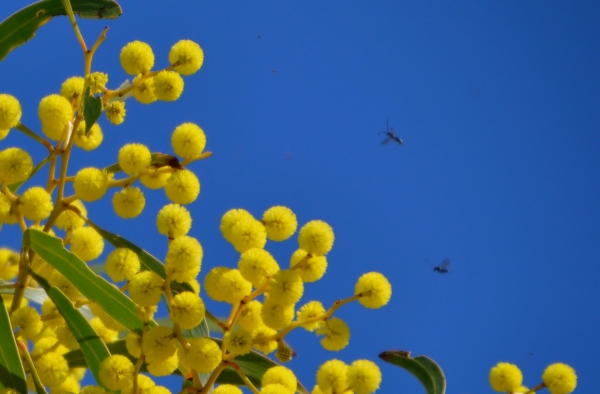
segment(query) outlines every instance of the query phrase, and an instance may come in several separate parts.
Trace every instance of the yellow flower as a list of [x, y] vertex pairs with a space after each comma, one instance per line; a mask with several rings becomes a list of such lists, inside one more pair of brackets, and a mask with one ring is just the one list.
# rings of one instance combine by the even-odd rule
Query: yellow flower
[[131, 280], [129, 284], [129, 292], [130, 296], [135, 303], [141, 306], [150, 306], [158, 304], [160, 302], [163, 289], [163, 279], [157, 274], [152, 271], [140, 271]]
[[264, 325], [252, 330], [253, 346], [254, 348], [266, 355], [272, 352], [278, 348], [278, 344], [276, 340], [266, 340], [271, 337], [277, 333], [277, 331]]
[[262, 222], [265, 226], [268, 239], [275, 241], [284, 241], [293, 235], [297, 228], [298, 223], [297, 222], [296, 216], [291, 209], [283, 206], [275, 206], [268, 209], [263, 215]]
[[262, 307], [261, 316], [265, 325], [273, 329], [277, 330], [292, 322], [295, 310], [294, 308], [294, 304], [288, 305], [281, 304], [276, 300], [272, 299], [272, 297], [266, 297]]
[[134, 41], [129, 43], [124, 47], [122, 49], [120, 55], [120, 63], [127, 74], [134, 75], [141, 73], [145, 73], [150, 70], [151, 70], [154, 65], [154, 55], [151, 47], [146, 43], [139, 41]]
[[38, 115], [42, 125], [42, 130], [47, 137], [54, 140], [58, 140], [62, 135], [67, 125], [73, 117], [73, 109], [70, 101], [64, 97], [56, 94], [52, 94], [43, 98], [40, 102], [38, 110]]
[[335, 351], [339, 351], [348, 345], [350, 336], [350, 331], [348, 325], [342, 320], [336, 317], [334, 317], [326, 321], [325, 321], [323, 325], [316, 330], [317, 335], [324, 335], [324, 339], [321, 339], [321, 344], [326, 350]]
[[125, 219], [132, 218], [139, 216], [143, 210], [145, 205], [145, 200], [143, 192], [137, 187], [130, 186], [122, 189], [122, 190], [115, 193], [112, 200], [113, 208], [118, 216]]
[[333, 359], [326, 362], [320, 366], [317, 373], [316, 380], [319, 387], [323, 392], [327, 392], [344, 393], [348, 387], [347, 378], [347, 373], [349, 366], [337, 359]]
[[206, 144], [206, 137], [202, 129], [194, 123], [185, 123], [178, 126], [174, 131], [171, 138], [172, 147], [177, 155], [184, 158], [191, 158], [200, 155], [204, 149]]
[[286, 305], [294, 304], [299, 301], [303, 294], [304, 290], [304, 284], [300, 277], [295, 271], [289, 270], [281, 270], [276, 273], [273, 276], [270, 280], [268, 293], [270, 298], [275, 299], [279, 303]]
[[164, 70], [158, 73], [154, 78], [154, 93], [159, 100], [168, 101], [174, 101], [178, 99], [183, 92], [184, 82], [181, 76], [177, 72]]
[[165, 270], [172, 273], [172, 277], [175, 281], [182, 282], [186, 282], [195, 278], [200, 271], [203, 254], [203, 250], [201, 245], [195, 238], [185, 235], [175, 239], [170, 243], [165, 260]]
[[370, 394], [376, 391], [379, 387], [382, 377], [378, 366], [370, 360], [357, 360], [352, 363], [347, 372], [347, 376], [349, 388], [357, 394]]
[[130, 360], [126, 357], [121, 355], [111, 355], [103, 360], [100, 365], [99, 376], [103, 384], [108, 388], [115, 391], [127, 388], [133, 384], [133, 379], [134, 367]]
[[214, 389], [213, 394], [242, 394], [242, 391], [236, 386], [229, 384], [221, 384]]
[[190, 40], [181, 40], [172, 47], [169, 53], [169, 62], [172, 64], [178, 64], [175, 68], [176, 71], [184, 75], [189, 75], [193, 74], [199, 70], [203, 64], [204, 56], [203, 50], [201, 48], [198, 44]]
[[231, 209], [224, 214], [221, 220], [220, 225], [220, 229], [222, 234], [227, 241], [232, 242], [231, 234], [233, 226], [243, 219], [254, 219], [251, 214], [247, 211], [243, 209]]
[[283, 385], [278, 383], [274, 383], [263, 386], [260, 391], [261, 394], [294, 394], [294, 392], [290, 390]]
[[146, 145], [135, 143], [125, 145], [119, 150], [118, 157], [118, 161], [119, 165], [124, 172], [129, 175], [137, 175], [150, 166], [152, 158], [151, 157], [151, 152]]
[[0, 248], [0, 279], [7, 281], [10, 280], [16, 276], [19, 270], [19, 261], [20, 257], [18, 253], [7, 248]]
[[246, 354], [250, 352], [252, 348], [252, 333], [245, 330], [241, 328], [239, 328], [225, 334], [224, 339], [225, 346], [228, 352], [237, 355], [242, 355]]
[[171, 316], [174, 323], [178, 323], [182, 329], [191, 329], [197, 326], [204, 319], [205, 313], [205, 307], [203, 301], [197, 294], [190, 292], [181, 292], [174, 297], [173, 304], [171, 310]]
[[13, 328], [19, 327], [20, 329], [21, 336], [26, 339], [32, 339], [40, 333], [43, 327], [43, 323], [37, 310], [29, 306], [23, 306], [15, 311], [10, 318]]
[[52, 202], [51, 196], [43, 187], [33, 187], [24, 192], [20, 200], [21, 205], [20, 210], [26, 218], [33, 221], [40, 221], [47, 218], [50, 214], [54, 206]]
[[122, 281], [126, 279], [129, 280], [140, 270], [140, 261], [138, 255], [130, 249], [124, 248], [117, 248], [107, 256], [105, 265], [107, 273], [112, 280], [116, 282]]
[[[56, 220], [55, 225], [60, 229], [66, 230], [67, 229], [74, 229], [83, 226], [85, 223], [84, 219], [80, 218], [76, 213], [68, 209], [60, 214]], [[69, 205], [77, 208], [84, 217], [88, 216], [87, 215], [87, 211], [84, 205], [80, 200], [76, 200]]]
[[145, 175], [140, 176], [140, 182], [145, 186], [150, 189], [159, 189], [165, 186], [167, 181], [171, 177], [171, 172], [160, 172], [159, 173], [157, 169], [149, 168], [145, 171]]
[[194, 173], [188, 170], [184, 169], [175, 172], [169, 177], [164, 187], [165, 192], [170, 201], [180, 204], [188, 204], [196, 200], [197, 197], [200, 192], [200, 182]]
[[227, 267], [219, 266], [211, 269], [205, 277], [204, 282], [204, 288], [206, 292], [209, 297], [216, 301], [224, 301], [226, 296], [226, 292], [221, 285], [221, 281], [225, 273], [231, 270], [231, 269]]
[[8, 185], [27, 180], [33, 169], [33, 162], [31, 156], [26, 151], [19, 148], [11, 147], [13, 148], [8, 148], [0, 152], [0, 182]]
[[62, 326], [57, 327], [55, 331], [57, 339], [60, 343], [66, 347], [71, 350], [79, 349], [80, 346], [69, 327], [65, 325], [60, 325]]
[[276, 383], [283, 385], [286, 388], [292, 393], [295, 393], [297, 388], [297, 379], [293, 372], [289, 369], [283, 366], [276, 366], [268, 369], [263, 376], [261, 380], [262, 387], [263, 386]]
[[125, 114], [126, 116], [125, 104], [123, 101], [119, 101], [115, 100], [108, 103], [105, 108], [106, 115], [109, 121], [114, 125], [120, 125], [124, 120]]
[[258, 288], [263, 285], [267, 277], [271, 276], [279, 270], [279, 266], [275, 260], [269, 252], [263, 249], [257, 248], [251, 248], [242, 253], [238, 262], [238, 268], [245, 279], [251, 282], [254, 287]]
[[522, 385], [523, 376], [521, 371], [516, 365], [508, 363], [503, 363], [501, 362], [492, 368], [490, 372], [489, 379], [492, 389], [498, 392], [512, 392], [520, 386]]
[[55, 352], [49, 352], [42, 355], [34, 362], [34, 365], [41, 381], [43, 385], [52, 386], [58, 385], [66, 379], [69, 373], [69, 367], [65, 358], [61, 355]]
[[312, 255], [326, 255], [331, 249], [334, 242], [334, 234], [330, 225], [320, 220], [313, 220], [304, 225], [301, 229], [298, 236], [299, 247]]
[[188, 341], [190, 346], [181, 361], [184, 366], [194, 369], [201, 373], [210, 373], [218, 366], [222, 358], [222, 353], [220, 347], [211, 338], [189, 338]]
[[326, 256], [310, 256], [304, 249], [297, 249], [292, 255], [290, 261], [290, 266], [294, 271], [298, 273], [303, 281], [308, 283], [317, 281], [323, 277], [326, 271], [328, 265]]
[[[300, 307], [297, 313], [297, 319], [299, 323], [318, 316], [325, 313], [325, 309], [320, 301], [311, 301], [301, 307]], [[323, 320], [311, 323], [307, 323], [300, 325], [308, 331], [311, 332], [323, 326]]]
[[167, 236], [172, 239], [185, 235], [190, 231], [192, 220], [190, 213], [185, 207], [178, 204], [167, 204], [159, 212], [157, 216], [156, 222], [159, 233]]
[[89, 75], [88, 79], [90, 88], [90, 92], [93, 94], [101, 93], [106, 90], [106, 85], [108, 81], [108, 76], [106, 73], [98, 72], [94, 72]]
[[129, 354], [136, 358], [139, 358], [141, 354], [142, 339], [137, 333], [133, 331], [129, 331], [125, 339], [126, 348]]
[[[82, 77], [77, 76], [73, 76], [64, 81], [61, 87], [60, 91], [60, 95], [67, 99], [70, 104], [71, 102], [74, 106], [72, 109], [76, 111], [80, 96], [84, 93], [83, 90], [85, 79]], [[73, 100], [76, 95], [78, 96], [78, 100]]]
[[243, 217], [231, 228], [230, 238], [231, 237], [230, 241], [237, 252], [242, 253], [252, 248], [256, 248], [263, 249], [266, 243], [266, 231], [263, 224], [253, 218]]
[[102, 340], [102, 341], [106, 343], [110, 343], [114, 342], [118, 340], [118, 331], [110, 329], [104, 324], [100, 318], [96, 317], [90, 320], [89, 322], [92, 327], [97, 334]]
[[125, 329], [123, 325], [108, 314], [100, 305], [95, 302], [91, 302], [88, 306], [89, 306], [93, 313], [101, 320], [102, 324], [106, 326], [108, 329], [119, 332]]
[[100, 169], [89, 167], [81, 170], [76, 174], [73, 184], [74, 191], [82, 200], [92, 202], [102, 198], [106, 192], [108, 187], [108, 175]]
[[94, 123], [94, 125], [88, 130], [87, 135], [85, 130], [86, 124], [82, 119], [74, 135], [74, 144], [80, 148], [86, 151], [90, 151], [95, 149], [102, 143], [103, 139], [103, 134], [101, 129], [98, 123]]
[[257, 300], [252, 300], [252, 301], [244, 305], [241, 310], [238, 320], [238, 324], [247, 331], [252, 331], [256, 329], [264, 324], [261, 317], [262, 304]]
[[72, 231], [70, 247], [71, 245], [71, 251], [84, 261], [90, 261], [95, 259], [101, 255], [104, 247], [104, 242], [102, 236], [97, 231], [90, 227], [80, 227]]
[[133, 79], [132, 84], [136, 85], [132, 92], [135, 99], [144, 104], [150, 104], [158, 100], [154, 92], [154, 78], [148, 78], [139, 84], [138, 80], [143, 76], [139, 75]]
[[0, 94], [0, 130], [8, 130], [18, 125], [20, 121], [22, 115], [22, 111], [21, 106], [19, 102], [14, 96], [7, 94]]
[[142, 338], [142, 348], [147, 362], [162, 361], [173, 356], [177, 350], [175, 337], [171, 328], [162, 326], [157, 326], [150, 329]]
[[568, 365], [561, 363], [555, 363], [547, 367], [544, 372], [542, 378], [543, 382], [550, 392], [552, 394], [568, 394], [574, 391], [577, 385], [577, 376], [574, 369]]
[[392, 290], [391, 285], [385, 276], [376, 272], [371, 272], [362, 275], [358, 280], [355, 287], [355, 295], [359, 296], [358, 302], [367, 308], [375, 309], [386, 305], [391, 297]]

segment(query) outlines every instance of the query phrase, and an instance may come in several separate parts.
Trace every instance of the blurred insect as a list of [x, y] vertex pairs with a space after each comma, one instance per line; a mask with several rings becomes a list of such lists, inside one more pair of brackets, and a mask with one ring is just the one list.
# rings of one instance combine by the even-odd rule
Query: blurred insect
[[441, 264], [433, 268], [433, 270], [443, 274], [449, 272], [447, 268], [450, 263], [450, 260], [447, 258], [441, 262]]
[[277, 72], [277, 70], [273, 69], [270, 70], [272, 74], [278, 73]]
[[378, 133], [381, 134], [386, 134], [387, 138], [383, 141], [380, 143], [384, 145], [389, 143], [389, 142], [393, 140], [402, 145], [403, 143], [402, 139], [395, 134], [394, 129], [389, 127], [389, 118], [386, 123], [387, 129], [387, 131]]
[[258, 35], [257, 36], [258, 39], [262, 39], [262, 37], [260, 34]]

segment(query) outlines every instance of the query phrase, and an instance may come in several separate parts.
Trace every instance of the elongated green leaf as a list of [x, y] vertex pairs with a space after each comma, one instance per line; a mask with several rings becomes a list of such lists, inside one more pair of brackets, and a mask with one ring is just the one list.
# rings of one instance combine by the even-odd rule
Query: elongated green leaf
[[[43, 0], [26, 7], [18, 11], [0, 23], [0, 60], [3, 60], [9, 52], [33, 38], [37, 30], [54, 16], [63, 15], [67, 15], [61, 0]], [[74, 13], [79, 14], [83, 18], [94, 18], [98, 19], [105, 18], [114, 19], [121, 15], [122, 11], [120, 6], [116, 1], [110, 0], [70, 0]], [[8, 3], [4, 3], [3, 11], [5, 8]]]
[[44, 278], [30, 271], [33, 278], [44, 288], [66, 322], [69, 328], [78, 342], [85, 358], [87, 366], [95, 377], [97, 383], [102, 385], [99, 375], [100, 364], [105, 358], [111, 356], [105, 344], [78, 309], [75, 308], [71, 300], [55, 286], [51, 286]]
[[[62, 240], [35, 229], [28, 229], [23, 235], [23, 245], [30, 248], [65, 277], [88, 299], [96, 302], [112, 317], [130, 330], [142, 333], [143, 323], [136, 313], [135, 303], [103, 278], [93, 273], [85, 263], [74, 254], [64, 248]], [[155, 322], [150, 322], [150, 326], [155, 326]]]
[[10, 185], [9, 188], [14, 194], [27, 180], [31, 178], [49, 161], [50, 157], [51, 156], [48, 156], [39, 163], [33, 168], [31, 173], [28, 178], [28, 179]]
[[427, 394], [444, 394], [446, 389], [446, 380], [442, 370], [433, 360], [425, 356], [418, 356], [414, 358], [410, 358], [410, 352], [404, 351], [386, 351], [378, 355], [381, 359], [389, 363], [403, 368], [415, 376], [425, 388]]
[[100, 116], [102, 112], [102, 99], [99, 97], [90, 96], [89, 91], [89, 87], [84, 94], [84, 107], [85, 129], [85, 134], [87, 135], [92, 126], [96, 123]]
[[0, 389], [7, 388], [12, 388], [21, 393], [27, 393], [27, 388], [24, 370], [13, 333], [8, 313], [3, 302], [0, 302], [0, 336], [1, 340], [0, 353]]
[[[164, 265], [157, 259], [149, 253], [133, 243], [122, 237], [101, 228], [88, 219], [87, 224], [96, 230], [102, 237], [116, 248], [120, 247], [129, 249], [138, 255], [141, 264], [144, 269], [152, 271], [156, 273], [164, 279], [166, 276]], [[193, 288], [189, 284], [185, 283], [171, 282], [171, 287], [176, 293], [184, 291], [193, 291]]]

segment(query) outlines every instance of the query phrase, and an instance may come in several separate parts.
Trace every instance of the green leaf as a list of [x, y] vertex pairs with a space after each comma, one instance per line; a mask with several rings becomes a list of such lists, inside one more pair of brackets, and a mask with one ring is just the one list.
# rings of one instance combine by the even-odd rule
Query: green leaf
[[388, 351], [382, 352], [379, 356], [381, 359], [391, 364], [396, 365], [406, 370], [417, 378], [425, 388], [427, 394], [444, 394], [446, 389], [446, 380], [442, 370], [433, 360], [425, 356], [418, 356], [414, 358], [410, 358], [410, 351]]
[[[153, 256], [138, 246], [124, 238], [101, 228], [88, 219], [87, 224], [98, 232], [102, 237], [116, 248], [126, 248], [131, 250], [138, 255], [141, 264], [144, 269], [152, 271], [156, 273], [164, 279], [166, 278], [166, 273], [163, 264]], [[171, 289], [176, 293], [184, 291], [194, 291], [192, 287], [187, 283], [171, 282]]]
[[[137, 315], [135, 305], [132, 300], [103, 278], [93, 273], [87, 265], [74, 254], [64, 248], [62, 240], [35, 229], [27, 229], [23, 236], [23, 245], [31, 249], [63, 275], [88, 299], [96, 302], [113, 318], [130, 330], [141, 333], [143, 326], [143, 322]], [[156, 326], [155, 322], [150, 322], [151, 327]]]
[[[18, 11], [0, 23], [0, 61], [4, 59], [10, 51], [33, 38], [37, 30], [54, 16], [63, 15], [67, 15], [61, 0], [43, 0], [30, 5]], [[83, 18], [92, 18], [99, 19], [103, 18], [114, 19], [121, 15], [122, 11], [120, 6], [115, 0], [71, 0], [72, 10]], [[60, 42], [55, 44], [59, 46]]]
[[44, 288], [62, 316], [79, 344], [86, 361], [87, 366], [95, 377], [97, 383], [102, 385], [99, 375], [100, 363], [106, 358], [111, 356], [105, 344], [78, 309], [75, 308], [71, 300], [55, 286], [51, 286], [44, 278], [31, 271], [30, 273], [35, 280]]
[[[102, 101], [101, 97], [95, 97], [89, 94], [89, 86], [84, 93], [84, 107], [85, 129], [85, 135], [87, 136], [90, 129], [96, 123], [100, 116], [102, 112]], [[75, 129], [73, 132], [77, 132]]]
[[48, 156], [39, 163], [33, 168], [31, 173], [27, 179], [20, 182], [19, 182], [9, 185], [9, 190], [14, 193], [26, 182], [31, 178], [49, 161], [50, 157], [51, 156]]
[[2, 345], [0, 347], [0, 389], [9, 388], [15, 389], [21, 393], [27, 393], [27, 387], [25, 378], [25, 374], [14, 336], [8, 313], [4, 304], [4, 302], [0, 302], [0, 336]]
[[[64, 354], [64, 356], [68, 363], [70, 368], [81, 367], [87, 368], [88, 367], [85, 355], [81, 349], [77, 349]], [[117, 354], [127, 356], [134, 364], [137, 362], [137, 359], [131, 356], [127, 351], [125, 341], [125, 339], [106, 344], [107, 349], [112, 356]]]

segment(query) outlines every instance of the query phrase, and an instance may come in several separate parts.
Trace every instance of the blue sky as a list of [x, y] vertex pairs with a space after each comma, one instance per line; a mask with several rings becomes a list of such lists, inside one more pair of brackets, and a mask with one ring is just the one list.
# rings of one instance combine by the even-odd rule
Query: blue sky
[[[351, 294], [357, 277], [373, 269], [387, 275], [395, 289], [389, 306], [373, 311], [351, 304], [337, 314], [349, 323], [352, 333], [350, 345], [340, 353], [325, 353], [312, 333], [296, 332], [289, 338], [300, 354], [290, 365], [310, 389], [318, 366], [328, 358], [376, 360], [381, 350], [400, 349], [434, 358], [446, 373], [449, 394], [489, 393], [488, 370], [499, 361], [515, 363], [523, 370], [526, 385], [536, 385], [546, 365], [560, 361], [575, 367], [579, 377], [578, 393], [598, 392], [600, 264], [600, 51], [600, 4], [592, 1], [566, 2], [559, 1], [399, 2], [394, 1], [214, 2], [179, 1], [177, 8], [153, 1], [141, 3], [121, 0], [124, 16], [114, 21], [85, 21], [80, 24], [88, 43], [92, 43], [106, 23], [111, 28], [97, 55], [93, 69], [109, 73], [111, 88], [128, 78], [119, 66], [118, 55], [125, 43], [139, 39], [153, 46], [159, 68], [167, 65], [168, 48], [182, 37], [197, 41], [205, 51], [204, 67], [188, 79], [180, 101], [146, 106], [129, 100], [125, 124], [115, 128], [102, 118], [105, 141], [97, 152], [74, 154], [73, 167], [111, 165], [123, 143], [143, 142], [154, 151], [170, 152], [170, 132], [183, 121], [197, 122], [205, 131], [213, 158], [192, 165], [203, 186], [198, 200], [190, 206], [194, 219], [192, 233], [204, 246], [203, 273], [215, 265], [235, 265], [238, 256], [218, 232], [221, 215], [230, 208], [245, 208], [257, 216], [274, 204], [292, 207], [301, 223], [320, 218], [332, 225], [337, 236], [323, 281], [307, 286], [304, 300], [318, 299], [327, 304]], [[82, 57], [66, 18], [56, 18], [42, 28], [30, 43], [13, 51], [0, 65], [1, 91], [18, 97], [24, 108], [23, 123], [38, 129], [37, 104], [43, 96], [57, 92], [64, 78], [82, 73]], [[112, 214], [109, 201], [89, 204], [90, 218], [145, 246], [159, 258], [165, 255], [166, 243], [153, 227], [156, 213], [167, 201], [163, 192], [146, 193], [147, 207], [139, 219], [124, 222]], [[380, 393], [423, 392], [410, 374], [379, 362], [384, 378]], [[284, 266], [297, 245], [294, 239], [281, 244], [269, 243], [267, 247]], [[405, 145], [380, 145], [388, 118]], [[17, 246], [20, 236], [16, 228], [2, 227], [0, 244]], [[448, 256], [452, 261], [448, 276], [432, 272], [432, 266]], [[14, 130], [0, 148], [30, 144]], [[28, 1], [16, 1], [0, 9], [1, 20]], [[209, 309], [225, 314], [225, 307], [209, 303]], [[32, 151], [40, 160], [43, 151]]]

